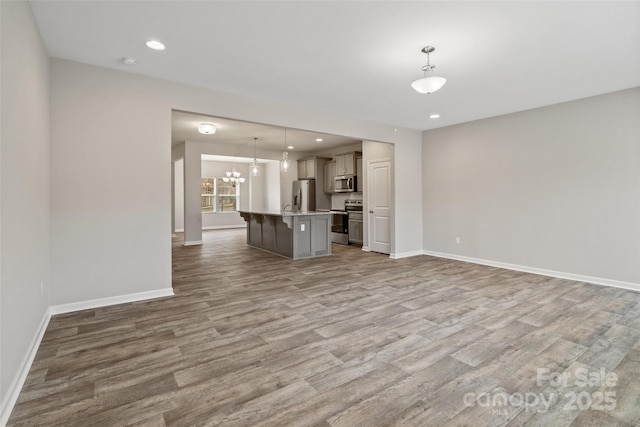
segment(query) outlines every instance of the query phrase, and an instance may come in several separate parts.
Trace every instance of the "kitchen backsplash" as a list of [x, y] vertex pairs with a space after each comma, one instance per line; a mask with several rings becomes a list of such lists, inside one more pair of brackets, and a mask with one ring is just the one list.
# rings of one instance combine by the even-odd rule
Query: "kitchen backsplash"
[[363, 200], [362, 193], [340, 193], [336, 194], [331, 194], [331, 210], [344, 210], [344, 204], [345, 200]]

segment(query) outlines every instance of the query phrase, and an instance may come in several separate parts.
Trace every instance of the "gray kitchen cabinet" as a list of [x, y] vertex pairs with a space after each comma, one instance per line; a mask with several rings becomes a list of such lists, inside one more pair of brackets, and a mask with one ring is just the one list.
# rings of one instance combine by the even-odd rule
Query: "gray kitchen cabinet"
[[317, 169], [317, 164], [318, 158], [310, 158], [306, 159], [298, 160], [298, 179], [314, 179], [318, 178]]
[[247, 223], [247, 244], [251, 246], [294, 259], [308, 258], [331, 255], [331, 233], [332, 215], [328, 212], [300, 212], [302, 213], [275, 211], [239, 211], [240, 215]]
[[334, 179], [336, 175], [336, 162], [333, 161], [325, 163], [324, 168], [324, 193], [335, 193], [335, 181]]
[[336, 173], [338, 176], [345, 175], [355, 175], [355, 153], [348, 153], [344, 154], [335, 156], [336, 166]]

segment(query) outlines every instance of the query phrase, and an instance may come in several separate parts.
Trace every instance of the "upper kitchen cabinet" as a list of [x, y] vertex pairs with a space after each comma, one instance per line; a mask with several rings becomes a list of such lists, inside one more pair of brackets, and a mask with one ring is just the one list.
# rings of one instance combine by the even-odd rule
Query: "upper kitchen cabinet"
[[343, 175], [356, 175], [356, 156], [362, 154], [359, 152], [353, 152], [351, 153], [347, 153], [335, 156], [336, 166], [336, 175], [340, 176]]
[[334, 193], [335, 191], [336, 161], [332, 161], [325, 163], [324, 168], [324, 193]]
[[315, 157], [310, 159], [304, 159], [298, 161], [298, 179], [315, 179], [316, 175], [315, 162]]
[[321, 183], [323, 178], [324, 172], [324, 163], [330, 159], [318, 157], [309, 158], [298, 160], [298, 179], [319, 179]]

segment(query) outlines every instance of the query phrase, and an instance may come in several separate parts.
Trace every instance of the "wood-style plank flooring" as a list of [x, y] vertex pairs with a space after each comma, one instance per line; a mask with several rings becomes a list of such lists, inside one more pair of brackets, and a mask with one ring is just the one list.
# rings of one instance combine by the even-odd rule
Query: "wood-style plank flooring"
[[237, 426], [462, 426], [572, 426], [635, 426], [640, 422], [640, 293], [424, 256], [398, 260], [334, 244], [332, 256], [311, 260], [292, 261], [245, 246], [244, 230], [205, 231], [203, 247], [182, 247], [181, 236], [173, 240], [173, 281], [176, 297], [89, 310], [53, 317], [8, 424], [12, 426], [177, 426], [206, 425]]

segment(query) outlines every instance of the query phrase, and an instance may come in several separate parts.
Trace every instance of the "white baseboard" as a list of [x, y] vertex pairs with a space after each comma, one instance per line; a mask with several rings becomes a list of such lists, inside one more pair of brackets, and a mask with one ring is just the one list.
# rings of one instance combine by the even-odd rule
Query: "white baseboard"
[[22, 389], [45, 332], [47, 328], [51, 315], [47, 309], [33, 339], [16, 375], [7, 392], [0, 406], [0, 426], [5, 426]]
[[185, 241], [183, 244], [183, 246], [189, 246], [202, 245], [203, 243], [203, 241], [201, 240], [197, 241]]
[[422, 250], [416, 250], [418, 251], [413, 251], [398, 253], [392, 253], [390, 254], [390, 258], [394, 259], [398, 259], [416, 256], [425, 254]]
[[552, 277], [607, 286], [636, 291], [640, 291], [640, 284], [636, 283], [620, 281], [609, 279], [556, 271], [537, 268], [489, 260], [475, 258], [439, 252], [424, 250], [423, 254], [441, 258], [445, 258], [455, 260], [495, 267]]
[[149, 291], [103, 298], [83, 301], [73, 303], [51, 306], [48, 311], [50, 315], [54, 315], [101, 307], [145, 300], [165, 297], [174, 296], [173, 288], [169, 288], [167, 289], [160, 289]]
[[362, 246], [362, 248], [361, 249], [366, 252], [370, 252], [370, 248], [367, 246]]
[[0, 406], [0, 426], [5, 426], [21, 391], [50, 320], [53, 315], [94, 308], [125, 303], [171, 296], [174, 295], [173, 289], [169, 288], [105, 298], [84, 301], [54, 306], [50, 306], [45, 313], [37, 331], [30, 345], [29, 349], [22, 362], [19, 369]]

